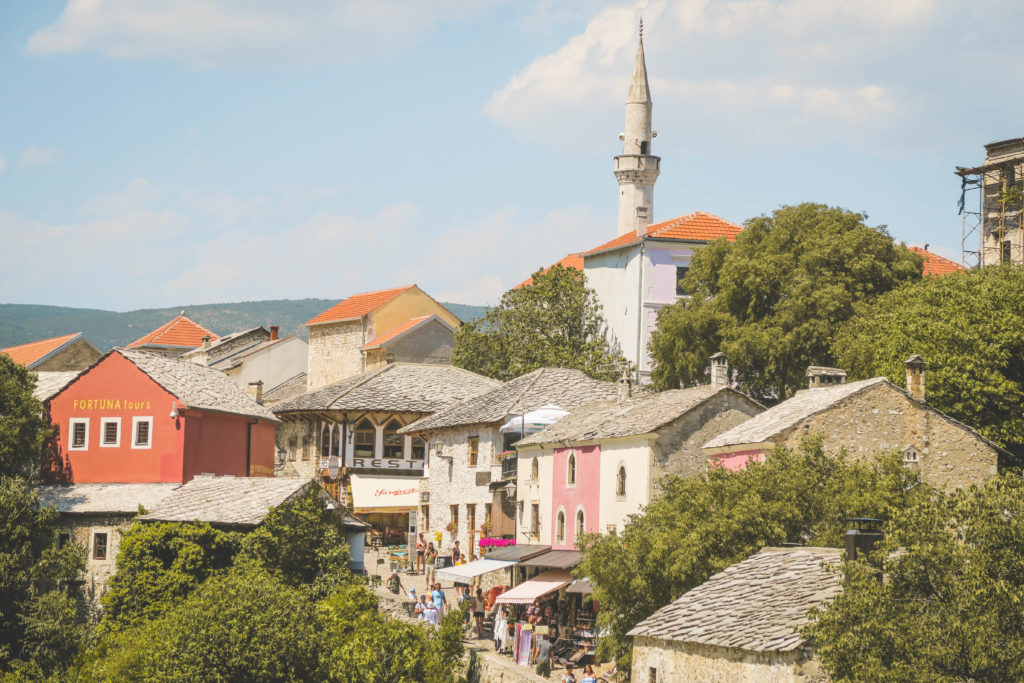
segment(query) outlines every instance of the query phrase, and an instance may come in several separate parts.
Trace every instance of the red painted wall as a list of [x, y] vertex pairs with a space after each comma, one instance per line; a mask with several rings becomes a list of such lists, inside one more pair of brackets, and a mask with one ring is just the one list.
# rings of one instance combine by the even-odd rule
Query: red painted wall
[[[585, 517], [584, 526], [587, 533], [598, 533], [600, 502], [600, 446], [594, 446], [570, 449], [563, 448], [553, 450], [551, 540], [552, 549], [561, 550], [575, 549], [576, 539], [575, 529], [577, 508], [582, 505]], [[576, 485], [571, 488], [567, 486], [567, 467], [570, 450], [575, 451], [576, 461]], [[566, 517], [565, 538], [561, 544], [557, 540], [557, 517], [560, 508], [564, 508]]]
[[721, 467], [731, 471], [739, 471], [745, 469], [749, 461], [753, 459], [758, 462], [763, 462], [765, 458], [763, 450], [759, 449], [748, 450], [729, 452], [716, 454], [711, 457], [709, 464]]
[[[252, 418], [184, 409], [182, 403], [117, 352], [108, 356], [49, 402], [50, 416], [58, 433], [57, 440], [59, 451], [69, 465], [73, 483], [111, 483], [186, 482], [201, 472], [245, 476], [247, 431]], [[262, 421], [252, 427], [250, 470], [251, 474], [272, 476], [275, 450], [273, 423]], [[89, 422], [87, 449], [69, 450], [69, 427], [71, 418], [87, 418]], [[150, 448], [133, 448], [133, 417], [153, 417]], [[115, 447], [101, 446], [101, 418], [121, 418], [120, 446]], [[181, 414], [174, 420], [169, 415], [176, 401]]]

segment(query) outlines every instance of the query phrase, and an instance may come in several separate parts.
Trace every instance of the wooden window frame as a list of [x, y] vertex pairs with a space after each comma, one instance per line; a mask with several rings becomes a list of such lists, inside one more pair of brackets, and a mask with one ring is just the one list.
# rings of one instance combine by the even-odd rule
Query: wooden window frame
[[[105, 448], [119, 448], [121, 444], [121, 417], [101, 417], [100, 422], [101, 429], [99, 446]], [[116, 425], [116, 440], [112, 443], [108, 443], [106, 438], [107, 434], [107, 425], [110, 424]]]
[[[69, 434], [68, 451], [77, 451], [88, 450], [89, 446], [89, 440], [90, 422], [89, 418], [71, 418], [69, 421]], [[75, 427], [78, 425], [84, 425], [84, 438], [81, 446], [76, 446], [74, 441], [75, 433]]]
[[470, 436], [467, 441], [468, 449], [469, 467], [479, 467], [479, 444], [480, 440], [479, 436]]
[[[108, 542], [109, 538], [107, 532], [93, 532], [93, 537], [92, 560], [105, 561], [108, 555]], [[100, 542], [102, 538], [102, 543]]]

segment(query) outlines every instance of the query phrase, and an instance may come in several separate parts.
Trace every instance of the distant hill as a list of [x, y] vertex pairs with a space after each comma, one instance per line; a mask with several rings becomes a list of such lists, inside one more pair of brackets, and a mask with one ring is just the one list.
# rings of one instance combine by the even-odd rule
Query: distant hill
[[[0, 348], [72, 333], [79, 332], [104, 351], [130, 343], [176, 316], [183, 310], [191, 318], [219, 335], [260, 326], [278, 325], [282, 336], [297, 334], [306, 338], [305, 322], [336, 303], [336, 299], [299, 299], [254, 301], [138, 310], [120, 313], [106, 310], [36, 305], [0, 304]], [[484, 315], [488, 307], [449, 303], [442, 304], [464, 321], [471, 321]]]

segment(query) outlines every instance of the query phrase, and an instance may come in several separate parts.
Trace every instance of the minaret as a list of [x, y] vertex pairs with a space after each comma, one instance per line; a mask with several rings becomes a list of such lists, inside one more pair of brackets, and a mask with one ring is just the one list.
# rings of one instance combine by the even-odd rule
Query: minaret
[[643, 33], [643, 24], [641, 19], [635, 65], [626, 100], [625, 130], [619, 137], [624, 141], [623, 154], [615, 157], [614, 172], [620, 188], [618, 220], [618, 236], [635, 231], [639, 237], [644, 235], [653, 215], [653, 188], [660, 171], [660, 158], [651, 154], [651, 140], [658, 134], [652, 131], [652, 104], [649, 87], [642, 39]]

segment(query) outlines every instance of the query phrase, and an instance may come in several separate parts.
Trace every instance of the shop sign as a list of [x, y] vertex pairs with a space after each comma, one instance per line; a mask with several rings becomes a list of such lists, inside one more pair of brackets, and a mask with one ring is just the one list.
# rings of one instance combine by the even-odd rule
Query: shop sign
[[423, 460], [409, 460], [397, 458], [376, 458], [350, 457], [345, 458], [350, 462], [349, 466], [353, 468], [390, 470], [422, 470], [423, 466]]

